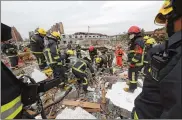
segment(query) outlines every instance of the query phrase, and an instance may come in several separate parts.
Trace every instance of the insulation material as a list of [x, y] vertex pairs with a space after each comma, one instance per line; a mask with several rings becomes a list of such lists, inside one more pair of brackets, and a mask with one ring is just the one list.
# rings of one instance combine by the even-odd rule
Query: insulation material
[[37, 82], [39, 82], [47, 79], [47, 76], [45, 75], [46, 74], [36, 69], [35, 68], [31, 75], [32, 78]]
[[67, 108], [64, 109], [61, 113], [57, 115], [56, 119], [96, 119], [96, 117], [95, 117], [80, 107], [76, 107], [76, 109], [74, 110]]
[[127, 110], [129, 111], [133, 111], [132, 110], [134, 106], [134, 101], [137, 96], [141, 93], [142, 89], [138, 87], [134, 92], [135, 93], [132, 93], [126, 92], [122, 89], [129, 86], [124, 82], [118, 82], [112, 85], [112, 89], [108, 90], [107, 95], [106, 93], [106, 98], [110, 99], [110, 100], [114, 105]]

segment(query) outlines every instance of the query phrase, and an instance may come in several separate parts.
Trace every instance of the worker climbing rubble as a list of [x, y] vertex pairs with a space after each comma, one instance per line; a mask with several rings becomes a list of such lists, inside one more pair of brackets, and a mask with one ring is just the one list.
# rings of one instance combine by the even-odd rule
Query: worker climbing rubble
[[118, 45], [115, 52], [116, 60], [116, 62], [117, 66], [122, 67], [122, 58], [123, 54], [124, 54], [122, 49], [121, 46], [122, 45]]
[[[107, 52], [102, 52], [102, 55], [100, 56], [97, 55], [96, 59], [95, 57], [95, 63], [97, 67], [97, 71], [99, 71], [102, 75], [102, 72], [106, 70], [108, 67], [111, 73], [113, 72], [111, 70], [113, 57], [111, 53]], [[101, 71], [98, 70], [101, 69]]]
[[42, 28], [37, 28], [35, 31], [34, 35], [31, 37], [30, 42], [30, 48], [34, 56], [36, 57], [40, 70], [42, 70], [46, 67], [47, 67], [46, 61], [45, 57], [43, 53], [44, 47], [44, 38], [46, 35], [46, 31]]
[[97, 54], [97, 50], [94, 46], [90, 46], [89, 49], [89, 54], [92, 62], [94, 62], [94, 56], [95, 58]]
[[80, 59], [73, 65], [72, 70], [73, 74], [75, 75], [78, 80], [77, 81], [81, 87], [80, 83], [81, 85], [82, 83], [82, 89], [85, 94], [87, 93], [88, 81], [86, 70], [88, 68], [89, 68], [91, 72], [93, 77], [95, 76], [93, 67], [91, 65], [86, 57], [82, 58], [84, 59]]
[[135, 106], [132, 113], [132, 118], [137, 119], [182, 119], [181, 96], [181, 84], [182, 80], [181, 75], [181, 68], [182, 50], [181, 52], [182, 44], [182, 12], [181, 8], [182, 2], [181, 0], [166, 0], [156, 16], [154, 22], [158, 24], [165, 25], [167, 28], [167, 32], [169, 39], [165, 41], [165, 43], [154, 47], [151, 52], [151, 71], [148, 77], [145, 77], [143, 89], [139, 96], [135, 100]]
[[129, 88], [124, 88], [124, 91], [129, 92], [134, 92], [134, 91], [137, 87], [138, 72], [140, 71], [143, 66], [144, 56], [145, 47], [144, 46], [144, 41], [141, 35], [141, 29], [137, 26], [131, 26], [128, 31], [129, 39], [130, 39], [129, 46], [128, 60], [129, 66], [128, 75], [129, 81], [127, 83], [129, 86]]
[[3, 53], [6, 54], [9, 59], [9, 60], [11, 64], [11, 69], [18, 69], [18, 58], [19, 60], [18, 55], [18, 50], [16, 45], [13, 44], [15, 43], [13, 43], [9, 40], [10, 41], [6, 41], [2, 44], [1, 48]]
[[57, 43], [60, 38], [60, 34], [57, 32], [53, 31], [52, 33], [51, 31], [51, 34], [47, 36], [48, 40], [48, 42], [47, 46], [45, 50], [45, 54], [47, 62], [53, 71], [53, 74], [54, 78], [60, 78], [60, 79], [63, 85], [66, 78], [65, 73], [66, 70], [65, 67], [64, 67], [61, 59], [60, 54], [58, 47], [58, 43]]

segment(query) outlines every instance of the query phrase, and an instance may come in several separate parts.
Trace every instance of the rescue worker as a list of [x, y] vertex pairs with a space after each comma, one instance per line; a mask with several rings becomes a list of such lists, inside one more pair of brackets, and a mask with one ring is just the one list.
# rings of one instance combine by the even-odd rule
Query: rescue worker
[[[23, 103], [22, 105], [21, 98], [21, 85], [22, 83], [18, 80], [17, 79], [11, 71], [6, 67], [2, 61], [1, 62], [1, 119], [21, 119], [22, 117]], [[5, 42], [10, 39], [12, 38], [11, 31], [11, 27], [8, 26], [2, 23], [1, 24], [1, 42]]]
[[145, 75], [149, 74], [150, 62], [151, 58], [150, 57], [150, 51], [157, 43], [154, 38], [148, 38], [150, 39], [146, 40], [145, 45], [145, 49], [144, 53], [145, 51], [144, 62], [144, 73]]
[[53, 71], [53, 74], [54, 78], [60, 78], [60, 79], [63, 85], [64, 83], [66, 78], [65, 73], [66, 70], [62, 63], [59, 50], [58, 47], [58, 41], [60, 38], [60, 34], [57, 32], [53, 31], [52, 33], [51, 31], [51, 34], [47, 36], [48, 40], [48, 42], [47, 46], [45, 50], [45, 54], [47, 62]]
[[121, 49], [121, 45], [119, 45], [116, 50], [115, 53], [116, 58], [116, 62], [117, 66], [122, 67], [122, 60], [123, 50]]
[[95, 59], [95, 62], [97, 67], [97, 71], [98, 71], [100, 67], [101, 71], [101, 74], [108, 66], [108, 58], [106, 54], [102, 54], [101, 56], [97, 56]]
[[72, 50], [67, 50], [66, 53], [65, 52], [62, 56], [61, 54], [61, 59], [63, 63], [64, 66], [67, 66], [70, 62], [70, 61], [69, 57], [74, 55], [74, 51]]
[[31, 37], [30, 42], [30, 48], [33, 54], [36, 58], [40, 69], [42, 70], [46, 67], [47, 67], [46, 61], [45, 57], [43, 53], [44, 47], [44, 38], [46, 35], [46, 31], [44, 29], [40, 28], [39, 28], [35, 30], [35, 34]]
[[18, 55], [18, 50], [16, 45], [14, 45], [10, 40], [8, 41], [7, 41], [3, 44], [1, 48], [3, 53], [6, 54], [9, 59], [9, 60], [11, 64], [11, 69], [18, 69], [18, 58], [19, 60]]
[[92, 74], [92, 78], [93, 77], [95, 76], [93, 67], [91, 65], [87, 60], [88, 59], [84, 57], [83, 59], [80, 59], [73, 65], [72, 70], [73, 74], [75, 75], [78, 80], [79, 85], [80, 84], [82, 83], [82, 87], [84, 92], [87, 93], [88, 81], [86, 70], [88, 68], [89, 68]]
[[165, 0], [164, 4], [155, 18], [155, 23], [159, 24], [166, 25], [167, 29], [168, 36], [168, 40], [163, 44], [155, 46], [152, 50], [151, 59], [151, 71], [149, 76], [145, 78], [142, 91], [134, 101], [135, 107], [133, 110], [132, 118], [137, 119], [182, 119], [182, 110], [181, 87], [182, 81], [181, 74], [181, 70], [182, 50], [181, 52], [182, 46], [182, 12], [181, 8], [182, 2], [181, 0]]
[[72, 47], [72, 41], [70, 41], [67, 45], [67, 49], [70, 50], [74, 49]]
[[93, 47], [95, 46], [90, 46], [89, 49], [89, 54], [92, 61], [93, 62], [94, 61], [94, 57], [97, 55], [97, 49]]
[[149, 36], [144, 36], [143, 38], [145, 43], [150, 37]]
[[77, 58], [81, 58], [81, 47], [78, 43], [76, 47], [76, 52]]
[[124, 88], [124, 91], [129, 92], [134, 92], [134, 91], [137, 87], [138, 72], [142, 69], [143, 65], [144, 57], [144, 41], [142, 36], [141, 35], [141, 29], [137, 26], [131, 26], [128, 31], [129, 39], [130, 39], [129, 46], [130, 44], [129, 49], [128, 57], [129, 67], [128, 74], [129, 82], [126, 83], [129, 85], [129, 88]]

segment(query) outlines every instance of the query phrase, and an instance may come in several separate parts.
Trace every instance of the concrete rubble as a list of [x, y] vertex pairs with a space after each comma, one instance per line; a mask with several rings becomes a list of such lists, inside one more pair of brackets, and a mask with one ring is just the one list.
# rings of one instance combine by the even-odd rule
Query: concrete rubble
[[[133, 94], [124, 92], [123, 88], [127, 86], [125, 82], [128, 78], [127, 73], [128, 75], [128, 69], [125, 63], [127, 60], [127, 56], [125, 52], [123, 59], [124, 65], [122, 69], [116, 66], [115, 59], [113, 61], [113, 74], [105, 72], [101, 74], [98, 71], [94, 79], [89, 79], [92, 77], [88, 77], [89, 81], [88, 93], [84, 96], [80, 91], [75, 83], [73, 83], [70, 85], [72, 88], [71, 92], [64, 98], [64, 100], [52, 106], [45, 109], [46, 115], [52, 118], [61, 119], [120, 119], [120, 115], [124, 118], [130, 118], [131, 111], [134, 105], [134, 100], [138, 94], [140, 94], [143, 83], [143, 77], [139, 78], [139, 87], [135, 90]], [[30, 76], [37, 82], [48, 79], [46, 75], [38, 69], [38, 66], [35, 60], [30, 63], [25, 64], [23, 68], [22, 68], [17, 71], [13, 71], [16, 76], [22, 73]], [[63, 97], [66, 92], [57, 87], [56, 87], [42, 94], [41, 98], [44, 107], [49, 105], [53, 103]], [[82, 50], [81, 52], [82, 56], [90, 58], [88, 51]], [[31, 106], [33, 111], [37, 109], [36, 104]], [[103, 47], [111, 49], [113, 46], [105, 46]], [[35, 119], [42, 119], [39, 114]], [[74, 57], [70, 59], [74, 59]], [[88, 75], [91, 76], [91, 74]]]

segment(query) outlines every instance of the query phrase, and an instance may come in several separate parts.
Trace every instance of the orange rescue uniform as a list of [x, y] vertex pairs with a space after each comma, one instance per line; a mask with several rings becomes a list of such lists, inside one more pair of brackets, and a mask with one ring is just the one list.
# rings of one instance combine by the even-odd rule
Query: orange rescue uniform
[[116, 62], [117, 66], [123, 67], [122, 66], [122, 60], [123, 50], [121, 49], [117, 49], [115, 52], [116, 58]]

